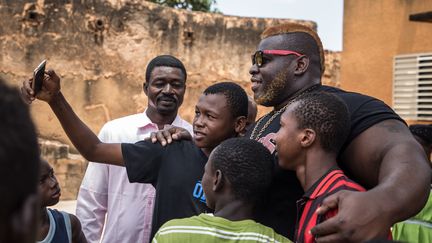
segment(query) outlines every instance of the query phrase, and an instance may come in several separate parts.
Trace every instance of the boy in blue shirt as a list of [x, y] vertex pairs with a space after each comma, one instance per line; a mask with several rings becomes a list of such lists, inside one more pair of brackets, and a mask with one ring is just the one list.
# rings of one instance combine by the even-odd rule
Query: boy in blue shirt
[[58, 203], [61, 195], [61, 190], [54, 174], [53, 168], [45, 160], [41, 159], [38, 191], [40, 203], [40, 226], [37, 233], [37, 239], [39, 243], [67, 243], [71, 242], [78, 243], [88, 243], [82, 231], [80, 222], [76, 216], [68, 213], [47, 208], [48, 206], [52, 206]]

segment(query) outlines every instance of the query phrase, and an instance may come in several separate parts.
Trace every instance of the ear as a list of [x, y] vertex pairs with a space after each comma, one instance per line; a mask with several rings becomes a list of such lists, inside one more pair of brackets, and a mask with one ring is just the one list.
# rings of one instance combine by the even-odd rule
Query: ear
[[302, 147], [306, 148], [311, 146], [314, 142], [316, 138], [316, 132], [313, 130], [308, 128], [303, 130], [300, 136], [301, 136], [300, 141]]
[[247, 121], [247, 117], [243, 116], [242, 116], [235, 118], [235, 126], [234, 128], [236, 133], [239, 134], [244, 131], [244, 130], [246, 126]]
[[222, 190], [222, 189], [224, 185], [223, 180], [223, 176], [221, 171], [220, 170], [216, 170], [215, 175], [213, 179], [213, 185], [212, 190], [215, 192]]
[[148, 84], [149, 83], [145, 82], [143, 84], [143, 90], [146, 95], [148, 95]]
[[295, 75], [301, 75], [307, 71], [310, 61], [310, 60], [307, 56], [303, 55], [297, 58], [296, 68], [294, 72]]

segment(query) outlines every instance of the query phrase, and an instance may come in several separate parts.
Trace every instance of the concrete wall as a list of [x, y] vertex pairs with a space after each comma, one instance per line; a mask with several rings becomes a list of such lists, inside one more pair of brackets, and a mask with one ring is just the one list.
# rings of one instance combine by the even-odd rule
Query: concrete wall
[[432, 23], [414, 22], [409, 22], [409, 15], [422, 12], [432, 11], [432, 0], [426, 0], [344, 0], [344, 9], [343, 48], [341, 63], [341, 87], [345, 89], [365, 93], [383, 100], [388, 104], [392, 106], [392, 91], [393, 59], [394, 55], [419, 53], [424, 52], [432, 52]]
[[[315, 22], [285, 19], [246, 18], [172, 9], [143, 1], [123, 0], [102, 1], [98, 0], [39, 0], [35, 1], [11, 0], [0, 0], [0, 75], [14, 85], [20, 85], [24, 79], [28, 78], [38, 63], [44, 59], [48, 60], [47, 67], [55, 69], [61, 76], [63, 92], [76, 112], [92, 130], [97, 132], [105, 122], [123, 116], [143, 111], [148, 102], [142, 91], [142, 84], [145, 79], [145, 68], [149, 60], [159, 54], [171, 54], [180, 58], [185, 64], [188, 74], [186, 98], [180, 112], [186, 120], [192, 121], [194, 113], [194, 106], [203, 89], [217, 81], [232, 80], [243, 86], [251, 94], [249, 73], [250, 57], [259, 42], [259, 35], [265, 28], [276, 24], [295, 21], [316, 28]], [[75, 198], [86, 164], [79, 155], [69, 154], [69, 142], [57, 120], [46, 103], [36, 101], [31, 108], [33, 117], [36, 123], [40, 137], [49, 140], [41, 142], [42, 153], [54, 167], [63, 189], [63, 199]], [[333, 85], [339, 86], [339, 53], [327, 51], [326, 71], [323, 82]], [[260, 115], [266, 110], [260, 108]]]

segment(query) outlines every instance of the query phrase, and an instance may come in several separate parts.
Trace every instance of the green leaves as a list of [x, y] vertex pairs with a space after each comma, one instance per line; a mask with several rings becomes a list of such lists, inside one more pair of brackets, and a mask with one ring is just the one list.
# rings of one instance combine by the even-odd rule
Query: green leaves
[[175, 8], [180, 9], [185, 9], [194, 11], [213, 12], [220, 12], [219, 10], [214, 8], [212, 10], [212, 4], [216, 4], [216, 0], [148, 0], [148, 1], [160, 4], [166, 6]]

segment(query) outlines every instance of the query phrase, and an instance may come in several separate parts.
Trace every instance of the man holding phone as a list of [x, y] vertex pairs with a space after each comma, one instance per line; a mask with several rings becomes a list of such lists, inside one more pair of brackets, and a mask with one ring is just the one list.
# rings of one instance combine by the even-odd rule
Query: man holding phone
[[[77, 209], [76, 214], [81, 221], [84, 234], [89, 242], [115, 243], [120, 242], [149, 242], [155, 194], [155, 189], [151, 184], [129, 183], [125, 167], [90, 162], [81, 185], [77, 201]], [[161, 129], [168, 124], [182, 127], [192, 132], [192, 126], [178, 116], [178, 110], [183, 101], [186, 87], [187, 72], [182, 62], [173, 56], [166, 55], [156, 57], [149, 62], [146, 71], [146, 80], [143, 85], [143, 90], [148, 98], [148, 106], [144, 113], [135, 114], [110, 121], [103, 126], [99, 134], [99, 138], [102, 142], [115, 143], [134, 143], [148, 137], [150, 133]]]

